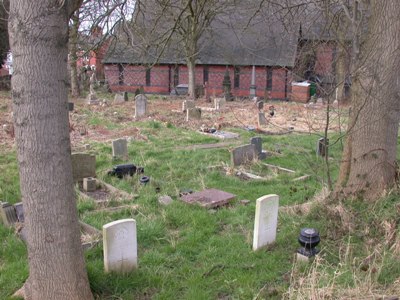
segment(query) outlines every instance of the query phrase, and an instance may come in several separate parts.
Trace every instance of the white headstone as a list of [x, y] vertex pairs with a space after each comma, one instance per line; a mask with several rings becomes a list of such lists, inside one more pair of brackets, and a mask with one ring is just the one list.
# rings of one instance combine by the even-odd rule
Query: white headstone
[[136, 221], [133, 219], [123, 219], [109, 223], [103, 226], [103, 240], [104, 262], [105, 272], [113, 272], [124, 273], [129, 272], [137, 268], [138, 264], [137, 259], [137, 244]]
[[127, 140], [125, 139], [119, 139], [112, 141], [112, 154], [113, 158], [127, 158], [128, 156]]
[[267, 195], [257, 199], [256, 204], [256, 209], [254, 229], [253, 248], [254, 251], [274, 242], [275, 242], [277, 226], [278, 215], [279, 201], [279, 196], [274, 194], [270, 195]]
[[147, 98], [145, 95], [141, 94], [140, 94], [135, 97], [135, 118], [143, 116], [147, 114]]

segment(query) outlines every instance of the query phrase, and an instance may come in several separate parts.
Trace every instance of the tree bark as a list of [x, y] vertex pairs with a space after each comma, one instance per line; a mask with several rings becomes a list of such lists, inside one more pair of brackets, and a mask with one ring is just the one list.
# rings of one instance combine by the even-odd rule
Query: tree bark
[[80, 97], [80, 90], [78, 77], [77, 62], [78, 57], [77, 54], [78, 50], [77, 46], [78, 40], [78, 31], [80, 23], [79, 16], [79, 10], [73, 14], [71, 18], [72, 24], [69, 35], [69, 40], [70, 56], [69, 54], [70, 73], [71, 93], [73, 97]]
[[9, 27], [11, 47], [14, 60], [14, 71], [12, 79], [12, 95], [22, 199], [24, 205], [30, 275], [25, 287], [27, 299], [50, 300], [92, 299], [80, 239], [80, 232], [72, 177], [71, 152], [68, 123], [67, 65], [68, 19], [73, 10], [79, 5], [79, 1], [68, 1], [46, 0], [40, 1], [12, 0], [10, 10]]
[[359, 67], [354, 75], [352, 85], [352, 111], [350, 118], [347, 143], [336, 189], [345, 196], [354, 196], [361, 195], [366, 199], [377, 199], [395, 184], [396, 176], [396, 158], [397, 140], [400, 117], [400, 110], [398, 72], [400, 68], [400, 57], [399, 53], [400, 45], [400, 3], [396, 0], [381, 1], [375, 0], [371, 2], [371, 15], [369, 21], [369, 31], [365, 42], [360, 50]]
[[187, 62], [188, 72], [188, 93], [190, 98], [195, 99], [196, 99], [196, 95], [195, 90], [196, 86], [195, 77], [195, 59], [191, 58], [189, 58]]

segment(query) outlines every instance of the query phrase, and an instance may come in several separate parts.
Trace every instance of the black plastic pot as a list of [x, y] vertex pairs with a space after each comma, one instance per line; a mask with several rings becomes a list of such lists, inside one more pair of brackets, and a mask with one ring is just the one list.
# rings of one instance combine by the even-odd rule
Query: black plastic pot
[[145, 185], [146, 184], [150, 181], [150, 177], [148, 176], [143, 176], [141, 177], [140, 177], [139, 181], [140, 183]]
[[305, 228], [301, 229], [300, 234], [298, 238], [298, 241], [302, 247], [302, 248], [298, 249], [298, 253], [299, 253], [305, 256], [310, 257], [316, 255], [319, 251], [316, 247], [320, 242], [320, 238], [319, 233], [316, 229], [312, 228]]

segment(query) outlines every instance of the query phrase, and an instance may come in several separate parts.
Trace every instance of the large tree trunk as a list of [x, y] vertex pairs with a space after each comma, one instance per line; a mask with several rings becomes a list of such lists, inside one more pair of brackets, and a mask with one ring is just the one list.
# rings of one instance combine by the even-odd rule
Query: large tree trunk
[[71, 93], [73, 97], [80, 97], [80, 90], [78, 77], [77, 62], [77, 58], [78, 58], [77, 54], [78, 50], [77, 46], [78, 40], [78, 32], [80, 23], [79, 18], [79, 9], [71, 16], [72, 24], [71, 29], [69, 35], [69, 41], [70, 57], [69, 55], [70, 73]]
[[73, 299], [79, 300], [92, 299], [80, 239], [80, 233], [72, 178], [71, 153], [68, 123], [67, 90], [68, 19], [72, 12], [79, 5], [79, 1], [69, 1], [45, 0], [41, 1], [21, 0], [13, 0], [11, 3], [9, 25], [11, 47], [14, 60], [14, 71], [12, 79], [14, 120], [16, 132], [21, 191], [25, 214], [25, 225], [28, 237], [29, 278], [25, 285], [26, 299], [48, 300]]
[[196, 87], [195, 76], [195, 59], [191, 58], [190, 57], [187, 61], [188, 73], [188, 89], [189, 97], [193, 99], [197, 98], [196, 97], [196, 93], [195, 91]]
[[398, 74], [400, 67], [400, 57], [399, 53], [400, 45], [400, 3], [396, 0], [387, 0], [383, 1], [373, 0], [371, 4], [371, 16], [369, 22], [369, 30], [366, 42], [361, 50], [359, 61], [362, 63], [353, 78], [352, 95], [352, 112], [350, 118], [347, 143], [344, 154], [336, 191], [343, 192], [344, 196], [361, 195], [368, 199], [377, 199], [395, 183], [396, 171], [396, 155], [398, 128], [400, 117], [400, 110]]

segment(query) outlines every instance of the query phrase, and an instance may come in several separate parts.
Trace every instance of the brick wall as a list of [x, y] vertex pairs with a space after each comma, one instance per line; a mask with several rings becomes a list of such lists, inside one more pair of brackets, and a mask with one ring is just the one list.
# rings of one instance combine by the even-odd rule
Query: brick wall
[[316, 56], [315, 69], [314, 67], [315, 74], [325, 76], [334, 74], [333, 73], [334, 49], [335, 48], [334, 44], [330, 43], [321, 43], [323, 44], [319, 44], [316, 50]]
[[[146, 86], [146, 69], [144, 66], [132, 65], [123, 65], [123, 85], [119, 84], [120, 73], [117, 65], [107, 64], [105, 67], [105, 75], [112, 91], [126, 91], [133, 92], [142, 85], [146, 93], [155, 93], [168, 94], [173, 86], [174, 69], [174, 65], [157, 65], [152, 68], [150, 74], [151, 78], [150, 86]], [[290, 89], [290, 81], [286, 79], [287, 71], [282, 68], [272, 68], [272, 88], [268, 93], [270, 99], [285, 99], [289, 97]], [[250, 92], [252, 66], [239, 67], [239, 87], [234, 88], [234, 67], [228, 67], [232, 86], [232, 95], [240, 97], [248, 97]], [[226, 70], [226, 66], [214, 66], [208, 66], [208, 94], [217, 96], [223, 94], [223, 89], [222, 84], [224, 76]], [[256, 67], [256, 92], [257, 96], [263, 98], [265, 95], [265, 91], [267, 83], [267, 67]], [[179, 80], [178, 84], [188, 84], [188, 73], [186, 65], [179, 65]], [[199, 64], [196, 68], [196, 84], [204, 84], [204, 67]], [[284, 87], [286, 82], [289, 87]]]

